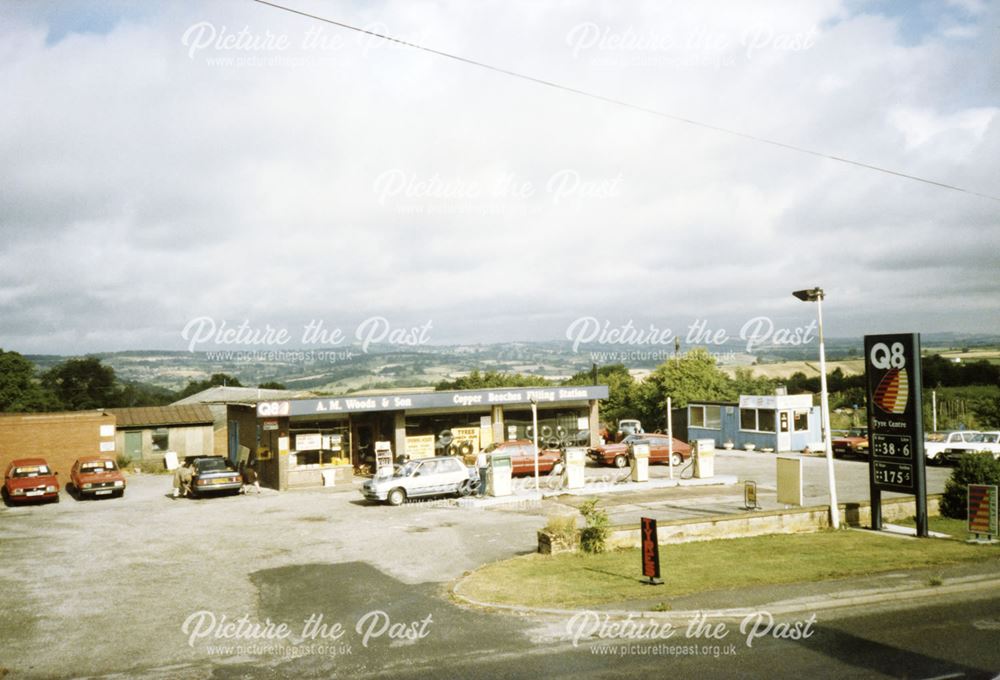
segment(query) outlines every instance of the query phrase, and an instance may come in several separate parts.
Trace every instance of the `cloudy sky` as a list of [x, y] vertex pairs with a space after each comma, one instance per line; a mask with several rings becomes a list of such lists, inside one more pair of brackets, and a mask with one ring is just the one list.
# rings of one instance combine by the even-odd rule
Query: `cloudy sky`
[[[532, 83], [317, 22], [248, 0], [213, 3], [7, 2], [0, 9], [0, 235], [0, 347], [28, 353], [187, 347], [182, 331], [194, 319], [286, 329], [295, 337], [313, 320], [351, 336], [360, 320], [379, 315], [401, 330], [431, 323], [433, 343], [558, 339], [580, 317], [684, 332], [696, 319], [736, 336], [746, 320], [765, 315], [778, 327], [805, 326], [816, 310], [791, 298], [790, 291], [819, 284], [827, 291], [824, 316], [831, 337], [888, 331], [1000, 331], [1000, 202], [795, 152]], [[1000, 6], [975, 0], [943, 2], [512, 2], [287, 0], [288, 6], [447, 52], [685, 118], [1000, 197]]]

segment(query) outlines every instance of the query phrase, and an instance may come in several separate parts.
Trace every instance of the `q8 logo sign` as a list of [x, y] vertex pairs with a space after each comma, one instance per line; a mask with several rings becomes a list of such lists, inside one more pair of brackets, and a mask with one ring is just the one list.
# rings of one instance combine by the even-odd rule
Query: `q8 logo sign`
[[909, 394], [909, 382], [903, 343], [895, 342], [890, 345], [880, 342], [874, 344], [868, 354], [868, 359], [872, 368], [886, 371], [876, 387], [872, 396], [874, 405], [886, 413], [895, 414], [903, 414], [906, 410]]

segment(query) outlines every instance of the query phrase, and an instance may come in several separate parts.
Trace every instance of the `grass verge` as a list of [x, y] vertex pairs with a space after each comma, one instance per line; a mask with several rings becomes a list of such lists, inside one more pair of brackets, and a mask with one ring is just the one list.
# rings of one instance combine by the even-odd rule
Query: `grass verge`
[[636, 548], [595, 555], [572, 553], [549, 555], [532, 554], [484, 566], [463, 579], [461, 592], [472, 599], [493, 603], [542, 607], [565, 608], [686, 595], [701, 592], [774, 584], [817, 581], [903, 569], [923, 568], [969, 561], [1000, 559], [1000, 548], [941, 539], [907, 539], [857, 531], [826, 531], [816, 533], [719, 540], [659, 546], [665, 586], [652, 587], [642, 583], [640, 552]]

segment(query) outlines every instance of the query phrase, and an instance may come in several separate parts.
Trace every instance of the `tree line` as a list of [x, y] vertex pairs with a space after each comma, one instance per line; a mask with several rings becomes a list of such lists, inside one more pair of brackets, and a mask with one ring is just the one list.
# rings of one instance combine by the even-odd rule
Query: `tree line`
[[[93, 357], [71, 358], [44, 371], [38, 371], [34, 364], [19, 353], [0, 349], [0, 412], [26, 412], [71, 411], [107, 408], [166, 405], [211, 387], [220, 385], [243, 386], [236, 377], [224, 373], [214, 374], [206, 380], [191, 381], [182, 389], [178, 391], [138, 382], [122, 380], [117, 377], [113, 368], [102, 363], [100, 359]], [[285, 389], [280, 383], [270, 382], [257, 385], [262, 388]]]

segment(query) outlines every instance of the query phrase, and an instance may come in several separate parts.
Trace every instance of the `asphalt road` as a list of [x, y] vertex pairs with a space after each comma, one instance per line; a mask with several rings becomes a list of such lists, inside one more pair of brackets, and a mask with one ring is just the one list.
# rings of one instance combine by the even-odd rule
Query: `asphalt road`
[[[621, 656], [614, 641], [558, 640], [542, 634], [552, 623], [470, 610], [452, 604], [447, 594], [448, 583], [484, 563], [535, 550], [535, 533], [550, 512], [565, 508], [556, 500], [492, 510], [458, 508], [452, 503], [409, 503], [400, 508], [366, 505], [356, 491], [318, 490], [201, 500], [169, 499], [169, 476], [132, 476], [125, 498], [78, 502], [67, 496], [53, 506], [0, 508], [0, 677], [18, 678], [103, 677], [201, 678], [274, 677], [537, 677], [541, 675], [587, 677], [682, 675], [788, 677], [809, 673], [818, 677], [928, 677], [956, 672], [979, 678], [1000, 667], [1000, 625], [975, 627], [975, 621], [1000, 621], [997, 601], [927, 610], [923, 614], [890, 612], [853, 619], [820, 618], [811, 637], [797, 642], [762, 640], [747, 648], [733, 629], [734, 652], [720, 655], [652, 656], [646, 644]], [[742, 489], [708, 486], [689, 496], [690, 490], [663, 490], [642, 502], [668, 505], [709, 501], [736, 512]], [[721, 465], [748, 466], [749, 473], [765, 478], [774, 459], [734, 457]], [[899, 668], [885, 666], [889, 658], [899, 658]], [[738, 592], [729, 604], [740, 607]]]

